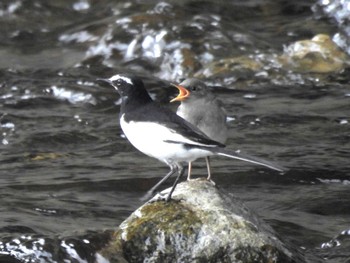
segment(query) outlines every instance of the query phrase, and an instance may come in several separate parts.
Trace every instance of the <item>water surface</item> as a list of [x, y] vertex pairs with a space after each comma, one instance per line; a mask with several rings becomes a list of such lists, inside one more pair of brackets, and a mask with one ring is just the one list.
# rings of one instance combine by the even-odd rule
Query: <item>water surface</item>
[[[268, 58], [282, 53], [284, 45], [322, 33], [333, 35], [338, 32], [337, 25], [312, 11], [313, 1], [193, 1], [143, 2], [87, 1], [10, 1], [0, 4], [0, 115], [0, 164], [1, 225], [1, 255], [13, 254], [26, 259], [36, 249], [30, 248], [24, 249], [23, 244], [35, 244], [52, 254], [41, 255], [45, 262], [62, 261], [66, 258], [74, 262], [80, 262], [72, 251], [76, 242], [81, 255], [103, 244], [102, 230], [114, 228], [142, 203], [139, 199], [168, 171], [165, 165], [138, 152], [126, 141], [118, 122], [120, 98], [113, 89], [100, 85], [95, 78], [107, 77], [119, 72], [131, 72], [143, 78], [150, 93], [157, 101], [167, 104], [177, 91], [167, 85], [207, 69], [210, 63], [223, 59], [240, 56]], [[218, 186], [241, 198], [249, 208], [271, 225], [282, 239], [293, 243], [304, 251], [311, 262], [346, 262], [349, 258], [350, 181], [349, 106], [350, 94], [349, 71], [326, 74], [299, 73], [277, 68], [271, 63], [257, 71], [239, 67], [229, 73], [206, 78], [208, 83], [220, 87], [213, 90], [223, 102], [231, 118], [228, 146], [278, 163], [290, 169], [283, 175], [262, 167], [222, 158], [213, 158], [213, 178]], [[195, 162], [193, 172], [197, 177], [206, 173], [204, 160]]]

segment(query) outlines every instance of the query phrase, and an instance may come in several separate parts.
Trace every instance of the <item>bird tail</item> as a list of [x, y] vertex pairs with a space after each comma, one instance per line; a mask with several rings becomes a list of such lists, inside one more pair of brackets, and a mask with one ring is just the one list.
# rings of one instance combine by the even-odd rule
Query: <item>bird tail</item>
[[223, 148], [216, 147], [211, 149], [214, 154], [215, 152], [215, 155], [224, 156], [231, 158], [240, 160], [260, 165], [264, 166], [277, 171], [282, 172], [286, 171], [287, 169], [281, 166], [257, 157], [251, 156], [247, 154]]

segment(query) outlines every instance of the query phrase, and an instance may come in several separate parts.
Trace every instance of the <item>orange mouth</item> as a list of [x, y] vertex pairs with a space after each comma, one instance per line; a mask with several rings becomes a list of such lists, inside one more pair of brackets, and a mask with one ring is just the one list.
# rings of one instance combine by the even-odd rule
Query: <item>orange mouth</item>
[[178, 101], [182, 101], [187, 98], [190, 94], [190, 92], [184, 87], [180, 85], [172, 84], [171, 85], [175, 87], [179, 90], [179, 92], [178, 96], [171, 100], [170, 102]]

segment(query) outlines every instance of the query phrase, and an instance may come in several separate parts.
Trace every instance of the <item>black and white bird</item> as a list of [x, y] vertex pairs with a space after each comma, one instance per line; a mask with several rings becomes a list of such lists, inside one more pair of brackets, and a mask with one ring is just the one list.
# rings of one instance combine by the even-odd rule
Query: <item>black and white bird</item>
[[[171, 102], [180, 101], [181, 103], [178, 108], [176, 114], [183, 118], [199, 129], [210, 138], [223, 144], [225, 144], [228, 136], [227, 117], [226, 113], [221, 103], [209, 89], [205, 83], [195, 78], [186, 79], [178, 85], [171, 84], [180, 90], [178, 96], [171, 100]], [[210, 163], [209, 156], [205, 157], [208, 175], [207, 180], [211, 179]], [[187, 180], [191, 180], [192, 162], [188, 162], [188, 175]]]
[[242, 154], [225, 149], [224, 145], [209, 138], [204, 133], [169, 109], [161, 106], [152, 100], [145, 88], [141, 79], [135, 76], [123, 75], [115, 75], [108, 79], [103, 79], [115, 88], [121, 96], [120, 123], [122, 129], [126, 137], [135, 148], [149, 156], [155, 158], [168, 165], [170, 169], [169, 173], [154, 186], [149, 192], [153, 194], [156, 189], [166, 180], [172, 175], [177, 172], [177, 177], [169, 193], [166, 198], [168, 202], [179, 180], [184, 172], [183, 164], [204, 157], [214, 155], [226, 156], [232, 158], [242, 160], [269, 167], [278, 171], [283, 171], [280, 167], [271, 163], [259, 159], [254, 157], [248, 157]]

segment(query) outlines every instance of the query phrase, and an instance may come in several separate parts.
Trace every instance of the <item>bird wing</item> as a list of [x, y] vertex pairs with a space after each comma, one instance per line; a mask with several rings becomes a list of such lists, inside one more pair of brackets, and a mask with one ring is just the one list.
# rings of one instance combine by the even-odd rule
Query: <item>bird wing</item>
[[[218, 142], [213, 140], [208, 137], [196, 127], [177, 115], [176, 113], [167, 108], [160, 105], [153, 102], [143, 106], [145, 107], [135, 109], [133, 113], [133, 121], [154, 122], [164, 126], [170, 130], [174, 134], [173, 138], [169, 138], [166, 142], [179, 143], [189, 145], [207, 147], [215, 147], [219, 146], [222, 147], [226, 146]], [[130, 113], [125, 115], [125, 120], [128, 121], [128, 116]]]

